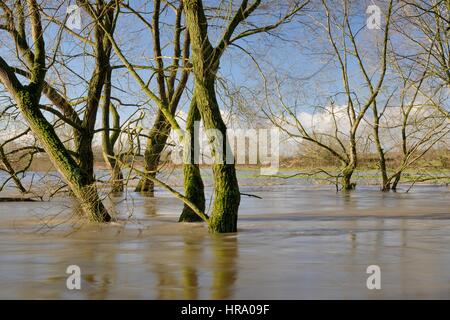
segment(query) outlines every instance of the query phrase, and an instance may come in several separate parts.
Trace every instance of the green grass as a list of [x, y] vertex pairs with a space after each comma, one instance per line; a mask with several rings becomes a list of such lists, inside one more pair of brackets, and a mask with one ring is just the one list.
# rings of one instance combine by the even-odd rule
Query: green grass
[[[332, 175], [337, 175], [340, 171], [339, 169], [334, 167], [316, 168], [304, 168], [300, 167], [286, 168], [280, 168], [278, 174], [273, 176], [268, 176], [260, 175], [259, 168], [251, 167], [237, 167], [238, 178], [243, 179], [287, 179], [301, 180], [333, 178], [323, 172], [317, 173], [313, 173], [316, 171], [323, 170]], [[435, 183], [444, 184], [450, 182], [450, 169], [444, 169], [437, 167], [418, 167], [405, 169], [402, 174], [402, 178], [401, 182], [413, 182], [415, 181], [419, 183], [423, 180], [427, 183]], [[365, 167], [367, 168], [358, 168], [353, 175], [354, 180], [378, 180], [382, 178], [378, 169]], [[388, 174], [391, 175], [395, 172], [389, 169]]]

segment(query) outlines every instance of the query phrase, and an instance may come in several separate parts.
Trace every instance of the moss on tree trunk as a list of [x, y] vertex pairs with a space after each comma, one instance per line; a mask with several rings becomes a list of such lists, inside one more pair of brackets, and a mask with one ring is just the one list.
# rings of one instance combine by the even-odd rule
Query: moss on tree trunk
[[94, 157], [92, 148], [92, 144], [93, 136], [89, 133], [87, 129], [85, 129], [80, 136], [80, 143], [77, 149], [78, 161], [79, 168], [83, 173], [86, 177], [88, 185], [95, 182], [94, 174]]
[[[93, 175], [88, 175], [90, 158], [90, 154], [84, 155], [83, 160], [86, 164], [82, 167], [78, 165], [57, 135], [53, 126], [49, 123], [40, 110], [40, 100], [44, 85], [47, 70], [44, 37], [38, 2], [31, 0], [27, 2], [29, 8], [28, 13], [30, 20], [32, 46], [33, 50], [27, 44], [24, 30], [16, 35], [16, 46], [24, 55], [30, 71], [29, 84], [24, 86], [20, 83], [11, 67], [0, 56], [0, 80], [4, 86], [13, 97], [22, 115], [32, 131], [38, 139], [55, 167], [66, 181], [71, 190], [80, 202], [84, 211], [92, 221], [104, 222], [112, 220], [99, 197], [96, 186], [93, 182]], [[88, 105], [86, 109], [85, 128], [89, 127], [83, 138], [91, 144], [94, 130], [97, 104], [100, 94], [94, 96], [92, 90], [101, 92], [101, 86], [90, 83], [88, 98]], [[98, 61], [96, 71], [104, 65], [102, 58], [97, 54]], [[96, 38], [98, 39], [100, 27], [99, 24], [96, 29]], [[101, 78], [100, 74], [95, 73], [95, 82]], [[102, 45], [98, 40], [95, 44]]]
[[[184, 147], [189, 149], [190, 155], [184, 162], [183, 167], [185, 196], [203, 212], [205, 209], [205, 202], [204, 187], [198, 163], [199, 155], [199, 150], [195, 147], [198, 142], [198, 138], [195, 132], [195, 123], [201, 120], [200, 112], [198, 110], [194, 94], [190, 107], [186, 123], [186, 130], [190, 139]], [[202, 222], [202, 220], [190, 207], [185, 204], [179, 219], [179, 222]]]
[[[193, 203], [202, 211], [206, 210], [205, 209], [205, 204], [204, 187], [200, 172], [199, 166], [195, 164], [183, 164], [184, 183], [185, 197], [189, 199]], [[197, 214], [192, 211], [192, 209], [185, 204], [179, 219], [179, 222], [204, 222]]]
[[214, 200], [213, 207], [209, 222], [209, 230], [213, 233], [219, 233], [236, 232], [237, 228], [238, 210], [240, 202], [240, 194], [234, 165], [230, 164], [218, 164], [213, 165], [214, 185]]
[[[211, 145], [211, 153], [215, 161], [213, 165], [214, 199], [211, 215], [209, 221], [209, 231], [215, 233], [237, 232], [238, 209], [240, 202], [240, 195], [234, 163], [226, 163], [226, 151], [228, 142], [226, 138], [226, 126], [222, 119], [215, 92], [215, 82], [222, 52], [222, 48], [213, 48], [208, 36], [208, 25], [202, 3], [198, 0], [183, 1], [187, 26], [190, 33], [192, 48], [192, 62], [195, 79], [195, 95], [198, 108]], [[222, 144], [217, 143], [213, 130], [220, 133], [222, 137]]]
[[356, 184], [352, 182], [352, 176], [354, 172], [355, 168], [355, 165], [351, 163], [350, 163], [343, 169], [342, 174], [341, 183], [342, 189], [343, 191], [347, 191], [354, 190], [356, 186]]
[[[213, 166], [214, 198], [211, 215], [209, 221], [209, 230], [213, 233], [237, 232], [237, 228], [238, 210], [240, 202], [240, 193], [234, 163], [226, 163], [226, 150], [230, 150], [226, 136], [226, 127], [222, 119], [216, 98], [214, 83], [214, 79], [208, 78], [205, 82], [196, 81], [196, 101], [207, 132], [209, 140], [211, 144], [212, 156], [215, 160]], [[211, 134], [210, 129], [218, 130], [221, 134], [222, 138], [222, 144], [215, 143], [216, 136]]]
[[39, 97], [34, 96], [34, 90], [29, 87], [25, 87], [16, 94], [19, 109], [33, 132], [42, 144], [44, 149], [55, 167], [67, 182], [71, 190], [79, 201], [84, 211], [92, 221], [99, 222], [109, 222], [111, 218], [99, 197], [95, 184], [91, 183], [91, 179], [77, 164], [58, 137], [52, 125], [44, 117], [39, 108]]

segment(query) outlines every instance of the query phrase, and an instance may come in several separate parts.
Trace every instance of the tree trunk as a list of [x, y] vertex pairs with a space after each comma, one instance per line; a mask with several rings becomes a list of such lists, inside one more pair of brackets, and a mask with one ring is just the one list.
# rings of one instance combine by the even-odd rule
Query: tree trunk
[[401, 172], [400, 172], [396, 174], [395, 177], [394, 182], [392, 184], [392, 190], [395, 191], [397, 190], [398, 183], [400, 182], [401, 176]]
[[[103, 115], [102, 119], [103, 124], [102, 141], [102, 153], [105, 163], [109, 166], [111, 174], [111, 188], [112, 192], [122, 192], [124, 188], [123, 183], [123, 175], [119, 164], [116, 160], [116, 156], [114, 152], [114, 146], [119, 136], [120, 132], [120, 118], [118, 113], [114, 106], [110, 103], [108, 107], [105, 103], [103, 106]], [[110, 126], [109, 122], [111, 114], [113, 122], [113, 131], [114, 132], [110, 133]]]
[[[144, 164], [145, 172], [151, 176], [155, 178], [159, 163], [161, 156], [163, 150], [166, 145], [170, 132], [171, 128], [162, 111], [159, 109], [157, 117], [153, 126], [150, 132], [146, 148], [144, 155]], [[147, 192], [151, 197], [154, 192], [154, 183], [149, 179], [143, 177], [139, 182], [135, 190], [137, 192]]]
[[[216, 76], [219, 66], [222, 49], [213, 48], [209, 39], [207, 30], [208, 24], [201, 1], [197, 0], [183, 1], [185, 10], [186, 24], [190, 33], [192, 48], [192, 62], [195, 79], [195, 95], [198, 108], [211, 145], [212, 157], [215, 158], [213, 165], [214, 201], [209, 222], [209, 231], [214, 233], [237, 232], [238, 209], [240, 202], [240, 193], [234, 163], [226, 163], [226, 150], [229, 150], [226, 135], [226, 127], [223, 121], [217, 101], [215, 89]], [[221, 132], [222, 144], [215, 141], [218, 137], [212, 131]]]
[[38, 102], [40, 98], [33, 96], [33, 88], [26, 87], [19, 91], [16, 97], [19, 109], [33, 132], [42, 144], [44, 149], [55, 167], [64, 178], [80, 203], [85, 212], [92, 221], [99, 222], [109, 222], [111, 218], [99, 197], [95, 184], [91, 182], [92, 178], [86, 174], [86, 172], [80, 168], [71, 156], [57, 135], [52, 125], [48, 122], [40, 111]]
[[[216, 233], [237, 232], [237, 226], [238, 210], [240, 202], [240, 193], [234, 163], [226, 163], [226, 150], [230, 150], [226, 136], [226, 127], [222, 119], [216, 98], [213, 78], [203, 82], [196, 81], [196, 99], [198, 107], [206, 129], [209, 134], [208, 138], [211, 144], [212, 156], [215, 160], [212, 166], [213, 171], [214, 191], [214, 201], [209, 222], [209, 228], [212, 233]], [[215, 145], [214, 140], [218, 138], [210, 133], [209, 129], [214, 129], [220, 131], [222, 138], [222, 145]]]
[[[110, 169], [111, 175], [110, 182], [111, 180], [111, 192], [122, 192], [124, 188], [123, 183], [123, 175], [115, 154], [114, 149], [115, 144], [120, 135], [120, 117], [115, 107], [111, 102], [111, 84], [112, 70], [109, 64], [105, 79], [104, 88], [104, 102], [102, 108], [102, 123], [103, 127], [102, 136], [102, 153], [104, 160]], [[112, 118], [112, 124], [113, 130], [110, 129], [110, 118]]]
[[382, 177], [382, 191], [389, 191], [390, 189], [390, 182], [388, 178], [387, 169], [386, 165], [385, 154], [381, 144], [381, 141], [379, 135], [379, 121], [380, 119], [375, 101], [373, 104], [374, 124], [374, 139], [379, 158], [379, 164], [380, 170]]
[[[197, 107], [196, 102], [195, 94], [194, 94], [189, 111], [186, 123], [187, 136], [190, 137], [184, 147], [189, 150], [190, 155], [188, 159], [184, 159], [183, 169], [185, 197], [189, 199], [194, 204], [204, 213], [205, 208], [205, 203], [204, 186], [201, 175], [199, 165], [199, 154], [198, 142], [198, 138], [196, 134], [195, 126], [201, 119], [200, 113]], [[190, 207], [185, 204], [179, 219], [179, 222], [204, 222]]]
[[342, 176], [343, 174], [341, 181], [342, 189], [343, 191], [347, 191], [354, 190], [356, 186], [356, 184], [351, 182], [351, 179], [357, 165], [357, 158], [356, 141], [356, 137], [354, 132], [353, 132], [350, 137], [350, 158], [348, 162], [346, 163], [344, 168], [342, 171]]
[[347, 191], [354, 190], [356, 185], [356, 184], [351, 182], [351, 179], [354, 172], [354, 168], [350, 165], [346, 166], [342, 172], [342, 176], [343, 174], [341, 181], [342, 189], [343, 191]]
[[382, 191], [389, 191], [391, 188], [390, 182], [388, 178], [387, 171], [386, 162], [384, 152], [381, 148], [381, 152], [379, 161], [380, 169], [382, 176]]
[[79, 168], [83, 173], [86, 177], [88, 185], [95, 182], [94, 173], [94, 157], [92, 148], [92, 144], [93, 136], [86, 127], [82, 132], [80, 136], [79, 144], [77, 148], [78, 162]]

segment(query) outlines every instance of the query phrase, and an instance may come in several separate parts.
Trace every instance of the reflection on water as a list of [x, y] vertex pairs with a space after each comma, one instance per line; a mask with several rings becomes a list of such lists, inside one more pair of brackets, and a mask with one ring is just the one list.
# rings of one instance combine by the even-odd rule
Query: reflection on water
[[222, 239], [215, 237], [212, 242], [214, 259], [213, 274], [213, 281], [211, 289], [211, 299], [228, 299], [232, 297], [233, 291], [233, 286], [236, 280], [237, 274], [236, 266], [237, 248], [237, 239], [233, 237], [226, 239]]
[[[51, 299], [208, 299], [389, 298], [450, 298], [450, 215], [448, 211], [449, 193], [447, 188], [431, 187], [419, 187], [412, 193], [382, 193], [369, 188], [346, 194], [333, 192], [331, 188], [317, 188], [293, 186], [243, 187], [243, 192], [257, 194], [264, 199], [243, 198], [242, 202], [238, 234], [220, 235], [209, 235], [204, 224], [182, 224], [176, 223], [182, 205], [163, 192], [157, 193], [157, 198], [146, 198], [136, 195], [134, 199], [125, 202], [119, 197], [112, 199], [110, 206], [118, 214], [119, 222], [108, 225], [85, 224], [73, 214], [74, 204], [69, 200], [56, 200], [49, 203], [1, 203], [0, 211], [0, 298]], [[373, 264], [379, 265], [382, 273], [382, 290], [366, 290], [366, 267]], [[80, 266], [82, 274], [82, 290], [66, 290], [66, 267], [73, 264]]]

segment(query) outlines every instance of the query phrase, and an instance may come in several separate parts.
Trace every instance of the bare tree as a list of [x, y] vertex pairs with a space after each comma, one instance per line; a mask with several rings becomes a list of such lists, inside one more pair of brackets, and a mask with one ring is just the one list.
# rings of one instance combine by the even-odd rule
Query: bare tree
[[[235, 11], [226, 18], [226, 25], [217, 46], [213, 47], [208, 30], [208, 20], [206, 16], [203, 1], [197, 0], [183, 0], [186, 22], [192, 42], [192, 61], [195, 78], [195, 97], [200, 114], [206, 129], [212, 129], [220, 131], [222, 137], [226, 137], [226, 126], [221, 116], [216, 94], [215, 86], [221, 57], [228, 46], [238, 40], [257, 33], [266, 32], [276, 28], [302, 9], [307, 3], [295, 3], [281, 19], [270, 25], [251, 28], [234, 35], [239, 25], [243, 23], [262, 3], [257, 0], [251, 3], [245, 0], [235, 9], [231, 6]], [[229, 149], [227, 138], [223, 138], [221, 143], [213, 134], [208, 137], [212, 145], [211, 154], [216, 160], [213, 166], [214, 192], [214, 201], [209, 226], [211, 232], [236, 232], [237, 226], [238, 209], [240, 201], [240, 194], [234, 164], [227, 163], [226, 155], [224, 151]]]
[[[297, 116], [297, 106], [289, 104], [283, 96], [283, 92], [279, 81], [275, 81], [277, 101], [280, 106], [278, 110], [274, 111], [269, 101], [269, 108], [265, 112], [271, 121], [290, 137], [304, 140], [326, 150], [336, 158], [342, 165], [338, 176], [343, 190], [351, 190], [356, 186], [351, 180], [358, 163], [358, 132], [368, 109], [375, 104], [386, 75], [389, 32], [393, 2], [389, 2], [386, 15], [386, 19], [381, 46], [379, 73], [378, 79], [374, 81], [360, 52], [361, 48], [357, 40], [357, 33], [353, 30], [354, 26], [350, 22], [350, 1], [343, 1], [341, 12], [337, 10], [331, 11], [328, 1], [324, 0], [322, 2], [325, 15], [325, 24], [321, 24], [327, 36], [341, 76], [342, 86], [342, 91], [329, 96], [328, 105], [315, 107], [319, 110], [319, 115], [325, 114], [332, 119], [332, 129], [328, 132], [316, 129]], [[359, 71], [369, 90], [368, 94], [364, 97], [353, 88], [351, 78], [354, 70], [350, 70], [350, 64], [358, 64]], [[343, 95], [344, 107], [339, 107], [335, 101]], [[343, 132], [347, 126], [347, 132]], [[341, 121], [346, 120], [344, 125]]]
[[[0, 81], [13, 98], [32, 131], [37, 137], [55, 167], [65, 179], [76, 197], [80, 200], [82, 207], [91, 220], [98, 221], [109, 221], [111, 218], [101, 201], [98, 195], [89, 167], [89, 160], [78, 164], [60, 139], [52, 126], [41, 112], [40, 98], [46, 87], [45, 77], [47, 72], [46, 55], [46, 49], [44, 41], [44, 30], [42, 26], [40, 8], [36, 0], [27, 0], [25, 5], [19, 0], [14, 3], [14, 9], [10, 8], [5, 2], [0, 1], [0, 6], [7, 24], [2, 24], [2, 29], [10, 34], [20, 56], [19, 61], [23, 56], [25, 64], [29, 71], [27, 73], [29, 80], [29, 84], [23, 84], [16, 75], [16, 70], [7, 63], [4, 58], [0, 56]], [[28, 17], [31, 27], [31, 37], [32, 45], [29, 47], [25, 26], [26, 20], [25, 9], [28, 9]], [[91, 120], [95, 115], [96, 108], [94, 104], [96, 99], [92, 98], [87, 121], [90, 125]], [[90, 144], [91, 141], [84, 141]], [[91, 155], [87, 154], [86, 159]]]
[[396, 29], [405, 41], [406, 45], [401, 47], [403, 51], [397, 50], [396, 54], [399, 62], [402, 66], [414, 64], [416, 69], [416, 78], [412, 79], [416, 84], [421, 82], [421, 77], [425, 77], [425, 82], [421, 86], [420, 93], [427, 98], [431, 106], [443, 114], [450, 120], [450, 113], [448, 109], [448, 105], [442, 104], [442, 100], [435, 100], [441, 95], [446, 95], [448, 98], [448, 90], [450, 86], [450, 0], [433, 0], [429, 1], [419, 0], [404, 0], [400, 2], [402, 10], [400, 11], [402, 18], [397, 24]]

